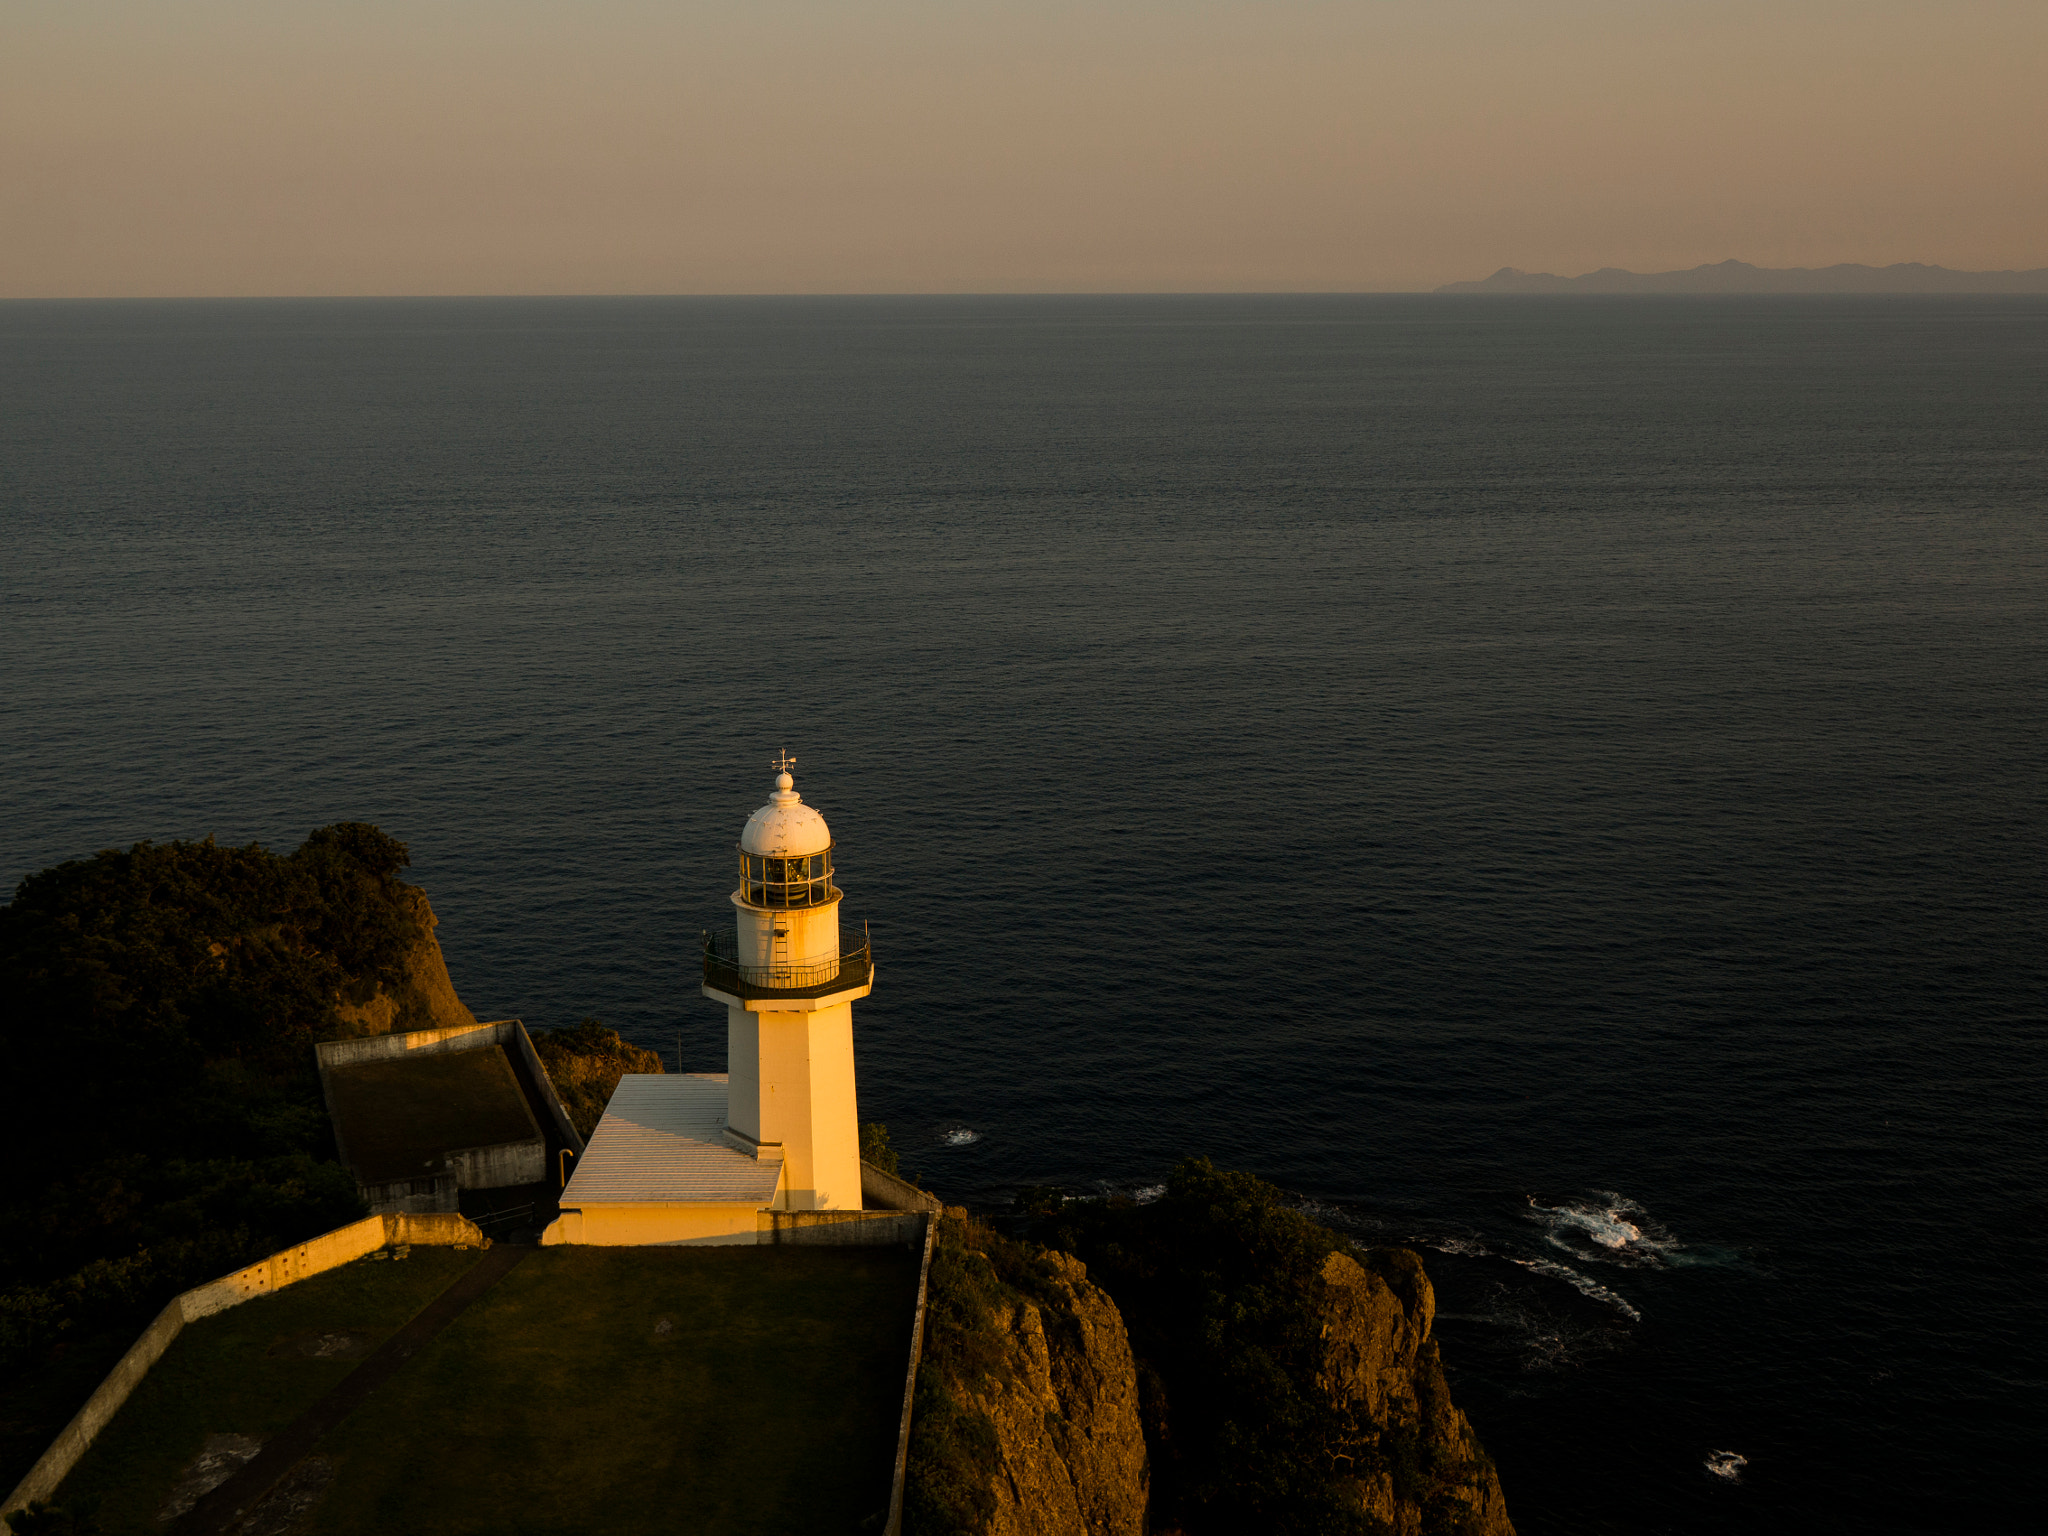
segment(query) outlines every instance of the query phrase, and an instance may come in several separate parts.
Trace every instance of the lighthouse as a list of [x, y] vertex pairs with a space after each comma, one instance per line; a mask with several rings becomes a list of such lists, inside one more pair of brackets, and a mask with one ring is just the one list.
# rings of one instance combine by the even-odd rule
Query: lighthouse
[[750, 815], [738, 842], [733, 931], [706, 935], [703, 994], [728, 1009], [728, 1139], [739, 1149], [761, 1160], [779, 1158], [785, 1167], [777, 1202], [787, 1210], [859, 1209], [862, 1203], [851, 1003], [872, 991], [873, 967], [865, 935], [850, 935], [842, 921], [842, 893], [835, 880], [833, 839], [824, 817], [794, 789], [794, 759], [781, 755], [769, 800]]
[[542, 1232], [542, 1245], [693, 1245], [820, 1241], [868, 1243], [903, 1240], [901, 1213], [935, 1210], [933, 1198], [860, 1161], [851, 1004], [872, 991], [873, 967], [867, 939], [842, 918], [830, 829], [794, 788], [792, 759], [782, 754], [768, 799], [746, 822], [738, 841], [732, 928], [704, 934], [701, 992], [727, 1010], [727, 1072], [624, 1074], [559, 1199], [560, 1215]]

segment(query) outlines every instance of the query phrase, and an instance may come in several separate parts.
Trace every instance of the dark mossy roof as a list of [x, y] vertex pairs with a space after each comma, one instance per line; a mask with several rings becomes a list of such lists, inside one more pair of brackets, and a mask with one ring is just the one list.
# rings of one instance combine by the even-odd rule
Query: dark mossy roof
[[373, 1184], [421, 1175], [437, 1167], [449, 1152], [541, 1138], [501, 1046], [450, 1053], [419, 1054], [334, 1068], [327, 1073], [328, 1093], [345, 1158], [359, 1182]]

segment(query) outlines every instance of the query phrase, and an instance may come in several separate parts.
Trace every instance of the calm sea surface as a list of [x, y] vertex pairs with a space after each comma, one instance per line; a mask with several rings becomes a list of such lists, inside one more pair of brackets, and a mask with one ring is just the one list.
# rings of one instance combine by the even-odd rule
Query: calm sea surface
[[1368, 1237], [1420, 1244], [1438, 1283], [1445, 1354], [1524, 1533], [2022, 1530], [2048, 1498], [2048, 1122], [2048, 300], [1270, 299], [253, 302], [0, 305], [0, 880], [138, 838], [257, 839], [284, 850], [329, 820], [368, 818], [409, 843], [459, 990], [477, 1012], [551, 1027], [591, 1013], [697, 1071], [722, 1067], [723, 1013], [697, 994], [699, 930], [728, 921], [733, 843], [783, 746], [836, 833], [849, 912], [872, 922], [880, 984], [856, 1014], [863, 1117], [888, 1121], [916, 1173], [952, 1199], [994, 1205], [1022, 1182], [1141, 1192], [1190, 1151], [1263, 1173]]

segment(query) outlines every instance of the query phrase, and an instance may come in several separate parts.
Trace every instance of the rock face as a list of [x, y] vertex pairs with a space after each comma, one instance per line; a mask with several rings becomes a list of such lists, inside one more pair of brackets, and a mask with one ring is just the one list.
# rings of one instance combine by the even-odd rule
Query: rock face
[[1324, 1290], [1323, 1352], [1316, 1384], [1359, 1443], [1374, 1451], [1356, 1484], [1368, 1513], [1399, 1536], [1423, 1536], [1423, 1532], [1454, 1531], [1475, 1536], [1514, 1536], [1496, 1474], [1463, 1413], [1452, 1403], [1432, 1332], [1434, 1294], [1418, 1257], [1405, 1250], [1384, 1250], [1374, 1253], [1371, 1270], [1346, 1253], [1329, 1254], [1320, 1275]]
[[337, 1001], [337, 1010], [349, 1035], [370, 1035], [476, 1024], [476, 1018], [457, 996], [434, 931], [438, 924], [424, 890], [406, 885], [405, 892], [420, 933], [401, 963], [399, 980], [395, 985], [375, 979], [359, 980], [348, 987]]
[[1122, 1319], [1109, 1297], [1089, 1282], [1084, 1264], [1068, 1255], [1049, 1251], [1043, 1260], [1052, 1271], [1039, 1301], [1020, 1296], [989, 1320], [1007, 1369], [961, 1391], [963, 1400], [986, 1417], [996, 1433], [997, 1457], [991, 1472], [995, 1505], [984, 1529], [992, 1536], [1143, 1536], [1149, 1473], [1140, 1422], [1135, 1368]]
[[[941, 1218], [926, 1304], [925, 1348], [914, 1413], [904, 1536], [1209, 1536], [1255, 1529], [1311, 1536], [1514, 1536], [1493, 1464], [1450, 1395], [1433, 1333], [1435, 1298], [1419, 1257], [1404, 1249], [1360, 1250], [1278, 1203], [1270, 1186], [1197, 1163], [1154, 1208], [1087, 1207], [1071, 1225], [1051, 1224], [1054, 1248], [1008, 1238], [952, 1207]], [[1080, 1244], [1096, 1270], [1068, 1251]]]

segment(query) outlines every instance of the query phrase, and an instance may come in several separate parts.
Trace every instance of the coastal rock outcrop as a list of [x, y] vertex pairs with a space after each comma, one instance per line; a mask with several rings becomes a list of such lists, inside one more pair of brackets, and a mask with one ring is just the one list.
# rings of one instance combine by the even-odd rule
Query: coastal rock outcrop
[[995, 1503], [985, 1528], [993, 1536], [1143, 1536], [1148, 1483], [1147, 1456], [1139, 1421], [1135, 1369], [1121, 1316], [1109, 1298], [1087, 1280], [1085, 1265], [1067, 1254], [1046, 1253], [1047, 1274], [1037, 1300], [1021, 1296], [990, 1319], [990, 1330], [1000, 1339], [1006, 1368], [963, 1390], [966, 1403], [987, 1416], [995, 1432], [997, 1459], [991, 1470]]
[[943, 1215], [928, 1296], [925, 1353], [917, 1387], [904, 1529], [913, 1534], [968, 1531], [989, 1536], [1144, 1536], [1149, 1482], [1146, 1445], [1139, 1418], [1136, 1369], [1121, 1316], [1111, 1299], [1088, 1279], [1085, 1265], [1068, 1254], [1011, 1243], [954, 1208]]
[[1374, 1250], [1371, 1269], [1342, 1251], [1329, 1254], [1322, 1264], [1322, 1354], [1315, 1385], [1352, 1436], [1372, 1453], [1355, 1470], [1355, 1485], [1365, 1509], [1388, 1530], [1403, 1536], [1450, 1530], [1475, 1536], [1513, 1536], [1495, 1470], [1462, 1412], [1452, 1403], [1432, 1329], [1434, 1294], [1418, 1256], [1407, 1250]]
[[1436, 1302], [1420, 1258], [1405, 1249], [1360, 1250], [1308, 1218], [1264, 1182], [1193, 1159], [1181, 1166], [1158, 1203], [1048, 1201], [1014, 1219], [1031, 1240], [1005, 1235], [953, 1208], [941, 1219], [927, 1300], [925, 1353], [917, 1384], [906, 1505], [905, 1533], [1212, 1536], [1253, 1530], [1287, 1536], [1514, 1536], [1494, 1465], [1450, 1394], [1432, 1329]]
[[400, 887], [402, 902], [418, 930], [394, 969], [397, 977], [371, 975], [350, 980], [337, 997], [336, 1010], [347, 1035], [366, 1035], [470, 1025], [478, 1021], [457, 996], [434, 930], [439, 925], [423, 889], [405, 884]]

